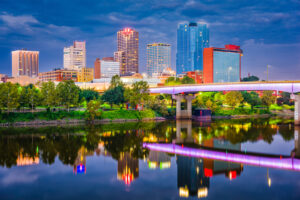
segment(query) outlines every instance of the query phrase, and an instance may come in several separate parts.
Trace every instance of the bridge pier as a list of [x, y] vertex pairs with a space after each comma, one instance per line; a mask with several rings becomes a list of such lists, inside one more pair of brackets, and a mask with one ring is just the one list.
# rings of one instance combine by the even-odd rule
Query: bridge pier
[[[190, 120], [176, 120], [176, 143], [193, 143], [192, 130], [192, 121]], [[186, 129], [186, 134], [187, 134], [185, 138], [182, 137], [181, 133], [182, 129]]]
[[[178, 95], [173, 95], [172, 98], [176, 100], [176, 119], [191, 119], [192, 117], [192, 101], [195, 97], [194, 95], [176, 94]], [[185, 99], [187, 104], [187, 109], [185, 110], [181, 110], [181, 103], [183, 99]]]
[[300, 95], [295, 95], [294, 98], [294, 106], [295, 104], [294, 111], [294, 124], [298, 126], [300, 126], [300, 115], [299, 117], [300, 113]]

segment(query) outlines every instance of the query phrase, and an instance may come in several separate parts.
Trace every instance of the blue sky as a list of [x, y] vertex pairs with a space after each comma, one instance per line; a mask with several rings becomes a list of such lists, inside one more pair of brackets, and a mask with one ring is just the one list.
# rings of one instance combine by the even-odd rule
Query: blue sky
[[125, 27], [135, 28], [140, 34], [140, 71], [144, 72], [146, 68], [146, 44], [154, 42], [163, 42], [172, 44], [172, 68], [175, 69], [176, 51], [176, 30], [178, 22], [187, 21], [198, 21], [208, 23], [210, 30], [210, 46], [221, 47], [228, 43], [240, 45], [244, 52], [242, 60], [242, 76], [246, 76], [249, 72], [266, 80], [266, 64], [272, 65], [269, 71], [269, 79], [278, 80], [285, 80], [289, 79], [300, 80], [300, 0], [204, 0], [200, 1], [192, 0], [185, 1], [181, 0], [136, 0], [112, 0], [108, 1], [94, 0], [0, 0], [0, 73], [11, 74], [11, 51], [22, 48], [40, 51], [40, 72], [46, 71], [62, 66], [63, 60], [63, 47], [72, 45], [73, 40], [85, 40], [87, 44], [87, 67], [93, 67], [94, 60], [98, 57], [112, 56], [116, 48], [116, 32]]

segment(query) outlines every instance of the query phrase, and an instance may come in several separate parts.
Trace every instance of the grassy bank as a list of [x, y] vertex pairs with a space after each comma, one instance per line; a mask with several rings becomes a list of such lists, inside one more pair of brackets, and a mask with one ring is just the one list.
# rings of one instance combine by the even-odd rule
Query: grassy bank
[[265, 109], [256, 109], [256, 108], [252, 110], [251, 109], [243, 108], [236, 108], [234, 109], [221, 109], [217, 110], [214, 112], [213, 113], [214, 116], [226, 116], [243, 115], [248, 115], [265, 114], [271, 114], [271, 112], [269, 110]]
[[[86, 119], [86, 115], [85, 111], [72, 111], [68, 112], [66, 111], [50, 112], [42, 111], [44, 112], [26, 113], [1, 113], [0, 116], [0, 123], [26, 122], [37, 120], [43, 120], [47, 121], [56, 120], [81, 119], [82, 120]], [[155, 114], [154, 111], [150, 110], [139, 111], [133, 110], [114, 110], [110, 111], [102, 111], [102, 112], [101, 116], [97, 117], [97, 119], [112, 119], [110, 120], [119, 119], [136, 119], [140, 120], [146, 118], [155, 118]]]

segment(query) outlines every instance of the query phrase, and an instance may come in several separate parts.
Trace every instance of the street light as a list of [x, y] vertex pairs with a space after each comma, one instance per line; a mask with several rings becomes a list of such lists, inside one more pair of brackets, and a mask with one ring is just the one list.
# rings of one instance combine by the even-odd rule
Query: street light
[[229, 66], [228, 69], [228, 82], [230, 82], [230, 71], [232, 70], [232, 66]]

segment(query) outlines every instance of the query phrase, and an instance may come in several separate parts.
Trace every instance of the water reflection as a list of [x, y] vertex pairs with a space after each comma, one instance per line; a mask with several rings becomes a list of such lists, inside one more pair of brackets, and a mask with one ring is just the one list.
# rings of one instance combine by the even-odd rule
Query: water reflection
[[[179, 197], [188, 197], [193, 196], [197, 198], [207, 197], [214, 177], [220, 175], [224, 177], [229, 181], [238, 178], [243, 173], [244, 167], [243, 163], [255, 165], [255, 158], [267, 157], [271, 160], [263, 160], [267, 162], [274, 162], [274, 158], [289, 167], [290, 158], [293, 163], [292, 170], [297, 169], [297, 160], [300, 156], [299, 127], [292, 126], [292, 121], [277, 119], [271, 120], [267, 119], [263, 120], [255, 119], [251, 120], [236, 120], [232, 121], [224, 120], [208, 123], [204, 123], [188, 121], [171, 121], [159, 123], [145, 123], [111, 124], [87, 127], [42, 128], [38, 129], [27, 128], [17, 129], [0, 129], [0, 166], [7, 168], [18, 166], [38, 165], [42, 163], [53, 166], [57, 159], [65, 165], [69, 165], [74, 174], [82, 176], [89, 173], [89, 164], [88, 157], [99, 156], [113, 158], [117, 164], [115, 178], [128, 186], [140, 178], [140, 159], [147, 163], [147, 170], [161, 170], [166, 171], [171, 168], [172, 159], [176, 159], [177, 176], [177, 188]], [[241, 147], [243, 143], [263, 141], [269, 144], [272, 143], [276, 134], [280, 134], [285, 141], [294, 140], [295, 147], [290, 154], [271, 155], [264, 152], [249, 152]], [[266, 171], [268, 183], [271, 187], [271, 180], [268, 169]], [[260, 166], [274, 167], [267, 163], [262, 164], [260, 159]], [[243, 155], [243, 160], [236, 159]]]

